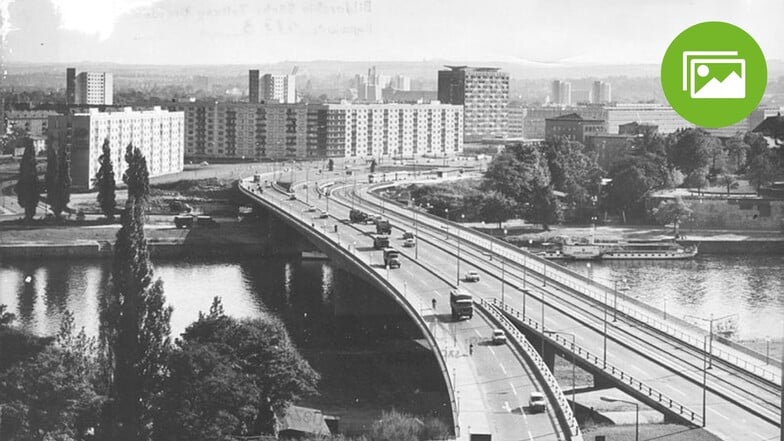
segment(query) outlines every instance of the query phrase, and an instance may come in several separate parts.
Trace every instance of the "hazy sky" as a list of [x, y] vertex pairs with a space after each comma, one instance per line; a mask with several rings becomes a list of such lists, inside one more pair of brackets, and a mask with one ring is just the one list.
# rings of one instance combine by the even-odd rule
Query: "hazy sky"
[[784, 12], [784, 0], [388, 0], [0, 0], [0, 11], [5, 10], [3, 56], [6, 61], [59, 62], [78, 62], [82, 61], [165, 64], [247, 64], [294, 60], [338, 59], [364, 61], [441, 59], [473, 61], [527, 61], [547, 63], [659, 63], [670, 40], [686, 27], [703, 21], [724, 20], [743, 27], [759, 42], [768, 59], [784, 59], [780, 25]]

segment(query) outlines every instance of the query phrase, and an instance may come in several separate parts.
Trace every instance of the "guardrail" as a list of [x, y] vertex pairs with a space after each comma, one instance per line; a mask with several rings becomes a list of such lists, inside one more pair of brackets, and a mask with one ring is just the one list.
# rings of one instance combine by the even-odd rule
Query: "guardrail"
[[578, 423], [574, 415], [571, 407], [556, 379], [539, 354], [525, 337], [493, 304], [482, 297], [474, 301], [487, 314], [497, 320], [519, 348], [529, 359], [534, 365], [536, 373], [540, 380], [545, 385], [546, 392], [553, 402], [559, 404], [556, 414], [562, 426], [568, 428], [568, 439], [575, 441], [582, 441], [583, 437]]
[[[392, 293], [398, 299], [400, 304], [417, 323], [428, 341], [434, 348], [438, 348], [437, 341], [428, 328], [428, 324], [406, 297], [397, 290], [394, 285], [375, 271], [355, 254], [342, 248], [332, 237], [323, 231], [316, 229], [308, 228], [308, 223], [300, 218], [300, 213], [290, 208], [283, 202], [265, 198], [244, 186], [242, 179], [238, 187], [244, 194], [269, 206], [295, 222], [299, 222], [305, 228], [313, 232], [324, 242], [329, 243], [335, 251], [341, 254], [341, 256], [366, 271], [366, 274], [382, 287]], [[459, 436], [460, 430], [457, 411], [454, 385], [448, 371], [446, 363], [441, 350], [435, 350], [435, 355], [446, 383], [451, 405], [452, 415], [455, 433]], [[281, 189], [283, 193], [287, 192]]]
[[547, 335], [543, 331], [541, 324], [529, 316], [523, 317], [518, 311], [507, 304], [499, 305], [498, 300], [494, 298], [491, 303], [493, 308], [510, 316], [530, 329], [538, 333], [544, 338], [586, 362], [637, 392], [667, 409], [685, 421], [699, 426], [703, 425], [703, 417], [660, 391], [649, 386], [614, 365], [605, 362], [603, 358], [595, 355], [581, 346], [558, 334]]
[[[420, 222], [424, 222], [422, 218], [449, 223], [451, 228], [447, 231], [448, 235], [456, 236], [465, 241], [470, 241], [495, 253], [534, 272], [539, 276], [561, 284], [585, 296], [649, 327], [691, 346], [698, 351], [703, 351], [704, 338], [708, 333], [703, 329], [677, 317], [669, 316], [667, 320], [661, 320], [655, 317], [665, 312], [561, 266], [554, 265], [545, 259], [528, 252], [520, 248], [476, 230], [425, 212], [419, 212]], [[759, 364], [767, 361], [765, 356], [747, 348], [738, 348], [733, 344], [715, 336], [714, 340], [731, 347], [735, 351], [740, 352], [760, 363], [755, 363], [714, 344], [710, 346], [710, 355], [744, 370], [774, 384], [781, 385], [782, 379], [779, 369], [772, 369]], [[549, 273], [545, 268], [554, 268]]]

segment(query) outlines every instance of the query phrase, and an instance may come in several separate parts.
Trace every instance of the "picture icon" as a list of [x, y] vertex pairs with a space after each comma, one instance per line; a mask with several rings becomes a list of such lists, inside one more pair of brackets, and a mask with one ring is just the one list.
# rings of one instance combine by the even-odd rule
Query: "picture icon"
[[682, 59], [682, 91], [689, 91], [689, 96], [694, 99], [746, 99], [746, 60], [738, 56], [738, 51], [684, 51]]

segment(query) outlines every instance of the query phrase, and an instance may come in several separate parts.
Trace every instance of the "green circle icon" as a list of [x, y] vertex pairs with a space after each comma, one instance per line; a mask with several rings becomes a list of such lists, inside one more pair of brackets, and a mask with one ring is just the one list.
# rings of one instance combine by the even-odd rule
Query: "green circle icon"
[[669, 46], [662, 61], [661, 74], [662, 87], [667, 100], [677, 113], [693, 124], [708, 128], [725, 127], [741, 121], [755, 109], [761, 100], [767, 84], [767, 65], [762, 51], [754, 39], [746, 32], [737, 26], [723, 22], [704, 22], [688, 28], [678, 35]]

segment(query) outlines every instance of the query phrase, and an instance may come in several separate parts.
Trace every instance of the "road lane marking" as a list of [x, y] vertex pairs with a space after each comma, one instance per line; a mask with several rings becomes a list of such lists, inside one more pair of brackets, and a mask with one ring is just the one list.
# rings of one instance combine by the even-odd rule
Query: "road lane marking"
[[499, 365], [505, 376], [506, 374], [507, 376], [507, 372], [503, 365], [504, 364], [499, 363]]
[[511, 382], [510, 385], [512, 389], [514, 395], [518, 395], [517, 391], [513, 384]]
[[730, 420], [727, 416], [716, 410], [711, 408], [710, 410], [716, 414], [720, 416], [725, 419]]
[[489, 349], [491, 353], [495, 356], [495, 350], [494, 352], [493, 348], [489, 347], [488, 349]]

